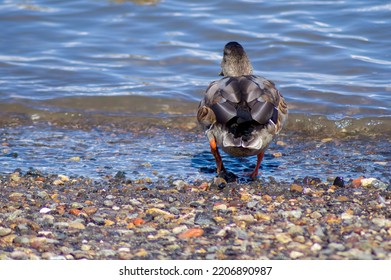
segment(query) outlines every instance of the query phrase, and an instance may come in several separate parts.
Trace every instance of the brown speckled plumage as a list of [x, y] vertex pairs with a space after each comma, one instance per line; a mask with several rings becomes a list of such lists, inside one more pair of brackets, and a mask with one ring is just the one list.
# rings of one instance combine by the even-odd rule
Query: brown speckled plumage
[[250, 176], [256, 177], [266, 148], [274, 138], [281, 130], [286, 121], [288, 112], [286, 103], [283, 97], [272, 82], [264, 78], [252, 74], [253, 68], [242, 46], [236, 42], [231, 42], [225, 45], [223, 59], [221, 65], [223, 78], [212, 82], [207, 89], [198, 109], [197, 119], [206, 131], [212, 153], [216, 160], [218, 174], [226, 173], [218, 150], [218, 146], [227, 153], [234, 156], [246, 156], [257, 155], [258, 159], [256, 167]]

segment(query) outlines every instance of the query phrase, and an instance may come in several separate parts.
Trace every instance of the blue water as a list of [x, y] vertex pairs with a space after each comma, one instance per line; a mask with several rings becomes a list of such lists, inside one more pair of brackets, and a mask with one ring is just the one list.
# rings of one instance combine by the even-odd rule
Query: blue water
[[[25, 170], [30, 166], [53, 172], [91, 175], [113, 173], [119, 170], [139, 170], [144, 160], [165, 174], [181, 174], [185, 176], [203, 176], [199, 155], [204, 155], [213, 168], [213, 159], [207, 157], [208, 148], [203, 137], [188, 141], [166, 134], [144, 139], [139, 136], [127, 135], [120, 139], [133, 139], [131, 143], [118, 141], [112, 146], [110, 133], [102, 135], [80, 130], [58, 130], [50, 125], [75, 122], [83, 128], [83, 122], [93, 128], [118, 118], [124, 123], [137, 120], [146, 127], [157, 124], [169, 127], [175, 124], [189, 122], [190, 135], [194, 135], [195, 116], [197, 105], [210, 81], [218, 79], [223, 46], [229, 41], [238, 41], [245, 47], [256, 73], [274, 81], [287, 100], [290, 112], [288, 126], [283, 130], [289, 133], [303, 132], [323, 138], [336, 137], [342, 133], [369, 134], [383, 133], [384, 141], [377, 142], [382, 147], [391, 141], [391, 2], [350, 0], [342, 1], [214, 1], [153, 1], [99, 0], [79, 1], [6, 0], [0, 3], [0, 127], [0, 142], [6, 143], [0, 160], [3, 164], [2, 170], [7, 172], [19, 167]], [[293, 168], [288, 163], [298, 155], [290, 149], [291, 158], [274, 158], [267, 154], [265, 172], [275, 172], [282, 168], [287, 170], [288, 177], [297, 176], [302, 168], [309, 170], [315, 162], [303, 160]], [[380, 177], [390, 165], [388, 153], [379, 152], [377, 159]], [[79, 145], [82, 165], [68, 160]], [[121, 142], [127, 149], [138, 148], [136, 153], [114, 153]], [[361, 175], [342, 163], [336, 172], [343, 169], [346, 174]], [[178, 162], [177, 145], [181, 145], [185, 152], [179, 152], [179, 157], [186, 163]], [[348, 157], [350, 150], [341, 148], [341, 157]], [[151, 146], [141, 153], [140, 141]], [[312, 173], [325, 175], [321, 166]], [[160, 143], [160, 149], [154, 150], [154, 143]], [[146, 176], [155, 176], [149, 168]], [[74, 147], [68, 139], [75, 139]], [[13, 152], [18, 154], [17, 158], [12, 157]], [[242, 165], [241, 160], [232, 163]]]
[[190, 102], [198, 101], [209, 82], [217, 77], [223, 47], [226, 42], [236, 40], [243, 44], [253, 62], [256, 74], [262, 75], [274, 81], [290, 103], [291, 113], [321, 114], [337, 120], [346, 116], [361, 117], [391, 116], [391, 39], [389, 32], [391, 25], [391, 2], [383, 1], [213, 1], [38, 1], [6, 0], [0, 6], [0, 103], [16, 103], [51, 111], [55, 108], [31, 101], [66, 98], [77, 96], [130, 96], [135, 95], [179, 99]]

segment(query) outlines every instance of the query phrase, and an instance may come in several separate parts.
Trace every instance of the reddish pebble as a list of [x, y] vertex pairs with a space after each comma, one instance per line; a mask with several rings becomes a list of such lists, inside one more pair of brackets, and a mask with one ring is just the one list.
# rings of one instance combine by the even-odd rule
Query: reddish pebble
[[181, 239], [186, 239], [190, 238], [199, 237], [203, 235], [204, 234], [204, 230], [200, 228], [192, 228], [179, 234], [178, 237]]
[[69, 210], [69, 214], [76, 215], [76, 216], [80, 215], [81, 211], [81, 210], [74, 208], [73, 208]]
[[132, 220], [131, 218], [131, 222], [136, 226], [139, 226], [146, 223], [145, 222], [143, 219], [139, 218], [133, 218]]

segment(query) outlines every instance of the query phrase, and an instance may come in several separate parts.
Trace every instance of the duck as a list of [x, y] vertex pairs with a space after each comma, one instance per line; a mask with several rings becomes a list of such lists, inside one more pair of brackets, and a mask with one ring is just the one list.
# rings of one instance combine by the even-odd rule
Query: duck
[[218, 177], [226, 178], [228, 173], [224, 166], [219, 148], [229, 155], [236, 157], [258, 156], [254, 170], [248, 175], [254, 180], [258, 175], [260, 166], [267, 148], [276, 136], [280, 133], [288, 118], [288, 106], [283, 96], [273, 82], [261, 76], [253, 75], [253, 67], [242, 45], [233, 41], [227, 43], [224, 48], [220, 74], [223, 78], [211, 82], [205, 91], [204, 95], [198, 106], [197, 119], [204, 131], [209, 142], [210, 149], [215, 160]]

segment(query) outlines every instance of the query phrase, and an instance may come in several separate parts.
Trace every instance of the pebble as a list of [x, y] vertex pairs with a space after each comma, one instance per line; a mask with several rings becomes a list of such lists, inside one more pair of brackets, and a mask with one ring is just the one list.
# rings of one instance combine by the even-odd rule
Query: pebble
[[111, 200], [106, 200], [103, 202], [104, 206], [108, 207], [112, 207], [114, 204], [115, 203]]
[[303, 234], [304, 231], [302, 227], [297, 225], [292, 225], [294, 226], [289, 227], [288, 232], [290, 234]]
[[290, 186], [290, 190], [291, 192], [302, 193], [303, 191], [303, 187], [299, 185], [295, 184], [293, 184]]
[[[0, 177], [0, 184], [9, 184], [12, 188], [2, 188], [1, 203], [7, 206], [0, 209], [0, 241], [2, 248], [0, 259], [124, 259], [208, 259], [212, 260], [231, 259], [391, 259], [388, 241], [391, 236], [391, 223], [388, 217], [389, 191], [365, 184], [360, 177], [360, 188], [354, 190], [350, 182], [345, 189], [332, 186], [334, 176], [325, 183], [316, 178], [295, 179], [294, 183], [258, 180], [243, 183], [229, 182], [225, 189], [203, 189], [196, 187], [205, 183], [204, 179], [184, 183], [183, 190], [178, 190], [171, 184], [166, 186], [158, 180], [154, 189], [142, 179], [139, 184], [134, 181], [119, 181], [111, 177], [98, 182], [88, 179], [75, 178], [65, 187], [53, 188], [53, 180], [61, 177], [40, 175], [32, 177], [19, 174], [17, 183], [5, 175]], [[300, 186], [305, 182], [306, 191], [292, 193], [289, 188], [294, 184]], [[106, 200], [115, 204], [110, 207], [104, 205]], [[376, 179], [371, 184], [380, 180]]]
[[27, 253], [20, 251], [13, 251], [10, 255], [11, 258], [17, 260], [28, 260], [29, 258], [27, 254]]
[[291, 259], [296, 259], [301, 257], [305, 255], [304, 254], [300, 252], [296, 251], [291, 251], [289, 255]]
[[62, 229], [67, 228], [69, 227], [69, 223], [67, 222], [57, 222], [53, 224], [54, 228]]
[[3, 227], [0, 227], [0, 237], [3, 237], [10, 234], [12, 231], [11, 229]]
[[391, 220], [382, 218], [374, 218], [370, 221], [376, 225], [383, 228], [384, 227], [391, 227]]
[[215, 225], [216, 223], [216, 222], [213, 218], [213, 216], [208, 213], [204, 212], [197, 212], [194, 218], [194, 224], [196, 224], [202, 226], [206, 226]]
[[20, 176], [19, 172], [14, 172], [16, 173], [12, 173], [10, 176], [11, 180], [15, 182], [19, 182], [20, 180]]
[[311, 251], [318, 251], [322, 249], [322, 246], [320, 244], [316, 243], [314, 243], [311, 247]]
[[203, 235], [204, 234], [204, 230], [201, 228], [191, 228], [183, 232], [181, 232], [178, 236], [178, 238], [182, 239], [186, 239], [199, 237]]
[[328, 247], [331, 249], [338, 251], [343, 251], [345, 250], [345, 246], [341, 244], [332, 242], [333, 243], [328, 244]]
[[52, 210], [50, 208], [44, 207], [45, 208], [41, 208], [39, 212], [45, 214], [50, 212]]
[[179, 190], [184, 188], [187, 184], [185, 181], [181, 180], [176, 180], [172, 183], [175, 187], [175, 188]]
[[53, 185], [57, 186], [62, 185], [64, 185], [64, 181], [61, 180], [61, 179], [57, 179], [53, 181]]
[[247, 214], [248, 215], [244, 214], [246, 215], [239, 215], [233, 216], [233, 220], [236, 221], [243, 221], [247, 223], [252, 223], [256, 221], [253, 215]]
[[174, 216], [174, 215], [167, 211], [157, 208], [151, 208], [146, 210], [146, 213], [156, 217], [157, 216], [164, 216], [166, 218], [173, 218]]
[[298, 219], [302, 216], [302, 210], [292, 210], [290, 211], [285, 211], [281, 213], [284, 218], [287, 218], [292, 217]]
[[258, 220], [259, 221], [269, 221], [271, 220], [271, 216], [267, 214], [260, 212], [258, 212], [254, 214], [254, 218]]
[[104, 249], [100, 251], [99, 250], [100, 255], [101, 255], [106, 258], [111, 257], [112, 257], [116, 256], [117, 252], [113, 250], [109, 249]]
[[275, 236], [276, 239], [280, 242], [285, 244], [291, 242], [292, 240], [292, 238], [286, 233], [277, 233]]
[[185, 225], [181, 225], [181, 226], [176, 227], [172, 229], [173, 234], [177, 235], [178, 234], [187, 230], [189, 228]]
[[219, 210], [223, 211], [227, 210], [227, 205], [222, 203], [220, 203], [213, 206], [213, 211], [219, 211]]
[[318, 219], [322, 217], [322, 214], [317, 211], [315, 211], [311, 213], [310, 216], [312, 219]]
[[246, 206], [247, 208], [251, 209], [255, 209], [258, 204], [258, 201], [251, 201], [247, 203]]
[[85, 225], [84, 225], [80, 222], [71, 222], [70, 224], [69, 222], [69, 226], [68, 224], [69, 228], [71, 228], [75, 229], [84, 230], [85, 229]]
[[66, 182], [68, 182], [70, 180], [68, 176], [60, 174], [59, 173], [58, 177], [61, 181]]
[[30, 238], [27, 236], [21, 235], [23, 236], [17, 236], [13, 239], [13, 243], [17, 244], [22, 245], [30, 244]]

